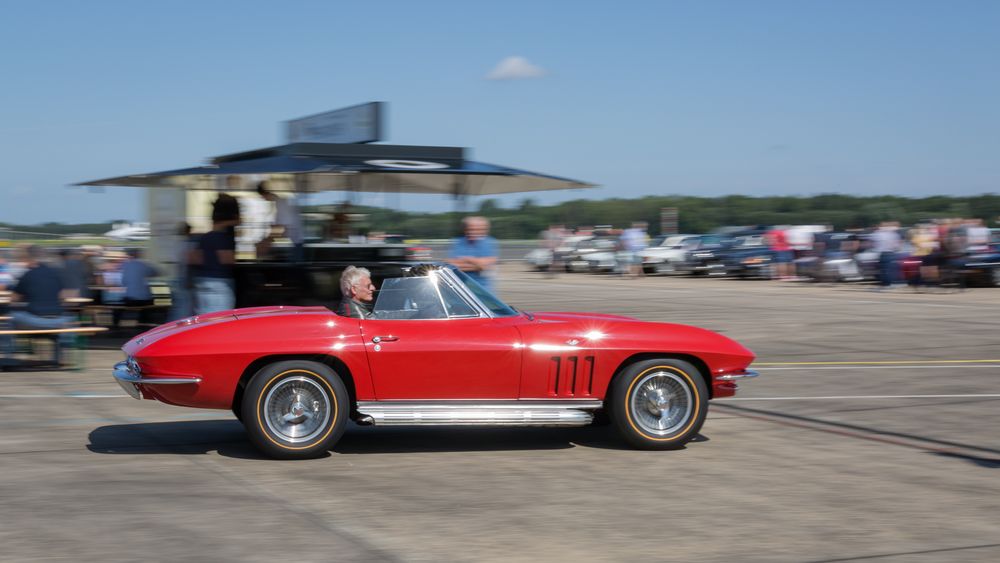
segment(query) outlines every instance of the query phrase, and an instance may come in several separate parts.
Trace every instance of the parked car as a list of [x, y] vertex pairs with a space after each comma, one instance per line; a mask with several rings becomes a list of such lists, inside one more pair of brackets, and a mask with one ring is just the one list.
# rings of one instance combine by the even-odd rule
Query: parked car
[[683, 261], [677, 265], [677, 271], [693, 275], [725, 275], [726, 269], [719, 252], [731, 243], [732, 239], [718, 234], [697, 235], [691, 247], [687, 250]]
[[540, 271], [546, 271], [556, 263], [556, 258], [562, 258], [570, 255], [576, 248], [580, 242], [593, 238], [591, 235], [572, 235], [564, 238], [554, 252], [548, 248], [537, 248], [533, 250], [526, 255], [524, 260], [532, 269]]
[[856, 253], [862, 241], [857, 233], [848, 232], [818, 233], [813, 253], [796, 260], [796, 272], [798, 276], [821, 282], [852, 282], [865, 280], [865, 272], [874, 275], [877, 271], [878, 256], [873, 254]]
[[589, 255], [599, 252], [604, 253], [613, 253], [617, 247], [618, 241], [617, 237], [609, 236], [593, 236], [580, 241], [575, 244], [572, 250], [565, 255], [564, 260], [566, 270], [570, 272], [584, 272], [591, 271], [590, 263], [587, 259]]
[[724, 271], [726, 275], [744, 278], [770, 278], [774, 253], [767, 245], [762, 234], [754, 233], [738, 236], [718, 251], [717, 256], [724, 266]]
[[526, 313], [507, 305], [459, 270], [449, 267], [418, 268], [406, 276], [383, 279], [370, 319], [342, 318], [325, 307], [263, 307], [216, 312], [165, 324], [130, 340], [123, 348], [125, 360], [114, 366], [113, 376], [129, 395], [179, 406], [231, 410], [244, 425], [252, 445], [275, 459], [320, 457], [338, 441], [350, 421], [365, 425], [584, 426], [603, 413], [632, 447], [657, 450], [678, 448], [696, 436], [704, 423], [710, 399], [734, 395], [737, 380], [758, 375], [748, 368], [755, 357], [751, 351], [723, 335], [690, 326], [642, 321], [619, 315], [584, 313]]
[[687, 251], [696, 247], [699, 235], [681, 234], [667, 236], [656, 240], [645, 250], [639, 253], [643, 261], [644, 272], [648, 274], [671, 274], [676, 273], [678, 267], [685, 259]]
[[1000, 287], [1000, 251], [995, 249], [987, 252], [977, 253], [967, 256], [963, 261], [961, 267], [967, 285], [982, 285], [996, 287]]
[[587, 270], [591, 273], [610, 273], [619, 272], [620, 266], [623, 262], [623, 251], [612, 248], [605, 250], [601, 250], [584, 255], [583, 258], [587, 265]]

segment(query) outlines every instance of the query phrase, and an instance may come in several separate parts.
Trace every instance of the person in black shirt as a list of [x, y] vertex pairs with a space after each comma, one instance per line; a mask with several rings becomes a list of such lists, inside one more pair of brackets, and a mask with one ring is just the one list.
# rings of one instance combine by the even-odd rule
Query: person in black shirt
[[235, 197], [221, 193], [214, 203], [212, 216], [213, 228], [199, 238], [197, 244], [190, 257], [194, 277], [195, 297], [195, 313], [200, 314], [231, 309], [235, 306], [235, 288], [233, 267], [235, 263], [235, 228], [240, 222], [239, 204]]
[[[13, 289], [14, 296], [13, 300], [21, 305], [11, 311], [11, 326], [16, 329], [55, 329], [64, 328], [73, 322], [73, 317], [64, 313], [61, 300], [68, 291], [58, 270], [51, 267], [43, 261], [44, 255], [42, 248], [36, 245], [30, 245], [26, 250], [28, 270], [22, 275]], [[60, 363], [61, 348], [68, 345], [71, 339], [71, 335], [60, 335], [58, 345], [54, 347], [54, 363]], [[13, 339], [7, 335], [3, 343], [8, 355], [13, 352]]]

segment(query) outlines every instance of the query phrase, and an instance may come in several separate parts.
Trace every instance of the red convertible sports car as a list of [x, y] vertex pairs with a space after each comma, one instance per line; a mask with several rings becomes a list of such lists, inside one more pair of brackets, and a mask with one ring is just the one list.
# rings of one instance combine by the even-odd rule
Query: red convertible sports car
[[343, 434], [349, 419], [364, 425], [449, 425], [580, 426], [590, 424], [602, 412], [633, 447], [666, 450], [682, 446], [698, 433], [705, 419], [709, 399], [734, 395], [737, 380], [758, 375], [748, 368], [755, 356], [734, 340], [704, 329], [674, 324], [646, 322], [623, 316], [586, 313], [527, 313], [511, 308], [460, 271], [449, 267], [424, 267], [383, 281], [370, 319], [343, 318], [324, 307], [256, 307], [202, 315], [159, 326], [129, 341], [123, 348], [128, 358], [114, 367], [114, 377], [130, 395], [180, 406], [231, 410], [245, 426], [252, 443], [264, 453], [277, 458], [307, 458], [325, 454]]

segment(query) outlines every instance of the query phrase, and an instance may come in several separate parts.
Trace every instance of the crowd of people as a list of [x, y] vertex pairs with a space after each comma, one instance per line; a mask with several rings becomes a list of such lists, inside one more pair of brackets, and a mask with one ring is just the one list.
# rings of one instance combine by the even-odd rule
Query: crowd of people
[[991, 252], [991, 232], [981, 219], [944, 218], [921, 223], [905, 228], [898, 221], [883, 221], [875, 229], [835, 233], [830, 230], [806, 232], [793, 243], [789, 238], [789, 228], [774, 228], [767, 232], [766, 243], [773, 252], [775, 265], [772, 278], [784, 280], [802, 278], [795, 262], [804, 263], [806, 272], [821, 269], [826, 261], [847, 259], [861, 266], [870, 265], [880, 288], [898, 287], [904, 285], [931, 286], [954, 280], [969, 256]]
[[[822, 278], [834, 262], [845, 265], [840, 279], [858, 280], [873, 277], [882, 288], [906, 284], [922, 286], [940, 284], [954, 278], [968, 257], [991, 251], [991, 232], [981, 219], [944, 218], [931, 220], [905, 228], [899, 222], [886, 221], [874, 228], [835, 232], [829, 227], [810, 225], [735, 228], [714, 234], [721, 251], [764, 249], [768, 252], [768, 267], [761, 270], [768, 278], [784, 281]], [[646, 223], [636, 222], [626, 229], [580, 227], [573, 232], [562, 225], [553, 225], [540, 234], [539, 259], [528, 257], [550, 272], [558, 270], [573, 252], [572, 243], [592, 237], [600, 239], [605, 246], [596, 250], [615, 254], [614, 271], [623, 276], [637, 277], [643, 274], [643, 252], [650, 244]]]
[[[131, 249], [125, 252], [90, 245], [53, 252], [39, 245], [30, 244], [15, 247], [0, 255], [0, 313], [0, 327], [10, 330], [52, 330], [70, 327], [79, 319], [72, 309], [87, 304], [119, 305], [137, 308], [154, 304], [149, 281], [160, 273], [143, 259], [141, 249]], [[2, 335], [0, 341], [5, 358], [13, 354], [14, 340], [10, 335]], [[61, 349], [69, 343], [69, 334], [62, 334], [55, 349], [54, 360], [59, 363]], [[117, 328], [122, 318], [123, 308], [115, 308], [112, 313], [113, 327]]]

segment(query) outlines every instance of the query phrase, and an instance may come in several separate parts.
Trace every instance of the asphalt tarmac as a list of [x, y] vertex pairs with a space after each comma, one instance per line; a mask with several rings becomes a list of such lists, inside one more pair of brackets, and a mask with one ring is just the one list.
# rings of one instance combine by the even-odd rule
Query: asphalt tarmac
[[186, 409], [128, 398], [111, 379], [110, 366], [122, 356], [113, 349], [91, 350], [85, 372], [0, 372], [0, 560], [423, 561], [1000, 561], [1000, 318], [1000, 289], [978, 289], [959, 294], [876, 293], [862, 286], [681, 278], [626, 279], [579, 274], [548, 278], [505, 263], [499, 287], [501, 295], [521, 309], [594, 311], [632, 315], [645, 320], [689, 323], [722, 332], [756, 351], [761, 378], [744, 383], [737, 398], [714, 401], [700, 438], [677, 452], [647, 452], [628, 449], [610, 428], [546, 429], [351, 428], [328, 458], [291, 462], [262, 459], [251, 447], [229, 412]]

